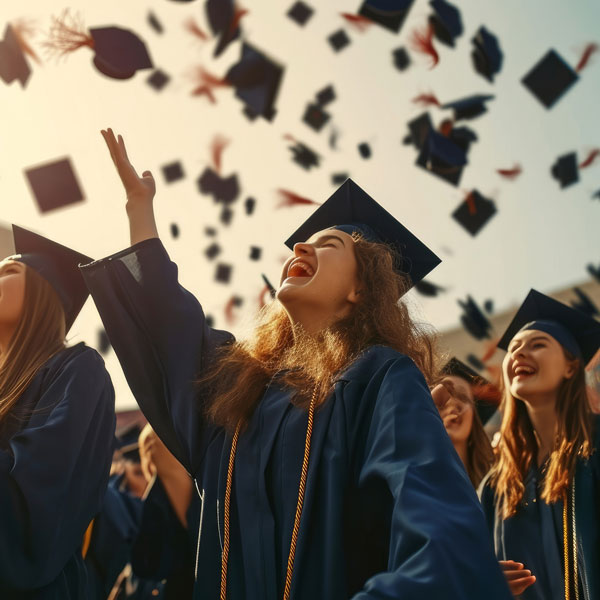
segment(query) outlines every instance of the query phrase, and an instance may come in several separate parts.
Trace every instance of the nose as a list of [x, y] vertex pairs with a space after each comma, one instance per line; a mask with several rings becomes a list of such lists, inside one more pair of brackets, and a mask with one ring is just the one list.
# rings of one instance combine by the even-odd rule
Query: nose
[[293, 251], [296, 256], [301, 256], [310, 255], [314, 254], [314, 248], [311, 244], [307, 243], [296, 243], [293, 248]]

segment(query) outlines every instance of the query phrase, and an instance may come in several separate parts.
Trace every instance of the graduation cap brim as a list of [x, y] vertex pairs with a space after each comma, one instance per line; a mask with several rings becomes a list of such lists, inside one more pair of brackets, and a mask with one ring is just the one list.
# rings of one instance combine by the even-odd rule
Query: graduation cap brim
[[587, 364], [593, 357], [600, 346], [600, 323], [584, 313], [532, 289], [529, 293], [498, 343], [498, 347], [507, 352], [510, 343], [514, 336], [528, 323], [539, 320], [548, 320], [557, 322], [561, 325], [573, 336], [579, 347], [584, 363]]
[[15, 260], [22, 262], [33, 269], [47, 281], [57, 293], [65, 312], [66, 330], [68, 332], [84, 304], [89, 293], [78, 267], [82, 264], [88, 264], [94, 260], [87, 256], [32, 232], [13, 224], [13, 231], [15, 250], [16, 255]]
[[409, 276], [412, 285], [421, 280], [442, 261], [431, 250], [352, 180], [348, 179], [288, 238], [285, 243], [291, 250], [297, 242], [305, 242], [316, 232], [338, 226], [360, 224], [367, 225], [377, 236], [377, 241], [391, 246], [398, 254], [397, 271]]

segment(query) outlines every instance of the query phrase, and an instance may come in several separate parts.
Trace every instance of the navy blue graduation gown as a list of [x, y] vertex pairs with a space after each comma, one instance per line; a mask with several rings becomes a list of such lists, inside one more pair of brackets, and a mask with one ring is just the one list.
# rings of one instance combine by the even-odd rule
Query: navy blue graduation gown
[[48, 600], [68, 600], [85, 598], [86, 571], [81, 553], [83, 538], [89, 523], [100, 510], [109, 475], [115, 426], [114, 391], [102, 359], [97, 352], [81, 343], [60, 352], [48, 360], [35, 376], [0, 429], [0, 598]]
[[[493, 489], [487, 480], [482, 483], [480, 494], [490, 533], [493, 537], [496, 554], [499, 560], [513, 560], [524, 564], [536, 577], [536, 582], [519, 596], [524, 600], [564, 600], [563, 501], [548, 505], [542, 498], [543, 482], [542, 469], [534, 465], [526, 476], [524, 497], [515, 515], [505, 520], [496, 511], [496, 497]], [[600, 595], [600, 417], [595, 417], [595, 450], [590, 459], [578, 461], [575, 480], [576, 492], [576, 523], [578, 550], [578, 567], [580, 594], [581, 600], [595, 600]]]
[[[448, 598], [455, 600], [508, 600], [512, 597], [494, 556], [483, 513], [463, 467], [450, 442], [421, 373], [410, 359], [391, 349], [379, 346], [368, 349], [336, 382], [332, 395], [316, 413], [304, 507], [298, 540], [291, 596], [295, 600], [342, 600]], [[135, 397], [160, 438], [193, 476], [201, 501], [199, 524], [195, 599], [218, 599], [223, 523], [223, 504], [231, 436], [202, 418], [205, 393], [194, 382], [211, 361], [218, 346], [232, 341], [232, 335], [208, 327], [196, 298], [178, 284], [177, 269], [158, 239], [151, 239], [81, 269]], [[296, 504], [308, 414], [291, 404], [291, 393], [276, 378], [269, 384], [237, 446], [231, 506], [231, 544], [227, 595], [233, 599], [278, 600], [281, 596]]]

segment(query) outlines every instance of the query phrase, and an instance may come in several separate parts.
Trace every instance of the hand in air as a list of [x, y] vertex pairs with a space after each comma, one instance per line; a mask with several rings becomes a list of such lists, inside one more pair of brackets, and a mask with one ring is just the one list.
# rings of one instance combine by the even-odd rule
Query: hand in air
[[536, 577], [532, 575], [530, 570], [525, 569], [523, 564], [510, 560], [506, 561], [499, 561], [512, 594], [516, 597], [523, 593], [523, 591], [532, 585], [536, 581]]
[[126, 192], [128, 203], [128, 207], [143, 204], [151, 203], [156, 191], [156, 187], [154, 179], [150, 171], [145, 170], [140, 178], [128, 157], [124, 141], [120, 134], [117, 139], [112, 129], [108, 128], [107, 130], [101, 130], [102, 135], [108, 147], [113, 162], [117, 170]]

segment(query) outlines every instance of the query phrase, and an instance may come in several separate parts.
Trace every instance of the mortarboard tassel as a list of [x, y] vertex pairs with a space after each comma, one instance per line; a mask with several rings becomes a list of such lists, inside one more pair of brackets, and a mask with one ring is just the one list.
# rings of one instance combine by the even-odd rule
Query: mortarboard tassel
[[184, 27], [186, 31], [187, 31], [202, 41], [205, 41], [209, 39], [208, 34], [202, 30], [193, 17], [189, 17], [184, 23]]
[[201, 66], [197, 68], [194, 78], [199, 85], [190, 93], [194, 96], [206, 95], [211, 103], [215, 105], [216, 99], [213, 90], [219, 87], [229, 87], [232, 85], [224, 78], [220, 78], [210, 73]]
[[94, 49], [94, 41], [90, 34], [86, 32], [83, 20], [79, 14], [73, 15], [69, 12], [69, 9], [65, 9], [60, 17], [52, 16], [52, 23], [48, 38], [43, 44], [50, 52], [56, 53], [60, 56], [73, 52], [84, 46]]
[[591, 57], [599, 48], [598, 44], [594, 43], [589, 43], [584, 50], [581, 58], [575, 69], [576, 72], [579, 73], [586, 67]]
[[579, 165], [579, 169], [582, 169], [591, 166], [594, 162], [599, 155], [600, 157], [600, 149], [598, 148], [594, 148], [596, 149], [591, 150], [585, 160], [580, 164]]
[[450, 136], [452, 132], [454, 127], [454, 123], [452, 119], [444, 119], [441, 123], [439, 127], [439, 133], [445, 137], [449, 137]]
[[431, 69], [435, 67], [439, 62], [439, 55], [435, 48], [433, 43], [434, 33], [434, 28], [430, 24], [421, 29], [417, 29], [413, 30], [410, 40], [411, 45], [414, 50], [422, 54], [429, 56], [431, 61]]
[[234, 295], [229, 300], [226, 305], [224, 309], [225, 318], [228, 325], [234, 324], [237, 319], [236, 315], [234, 313], [234, 309], [240, 305], [240, 299]]
[[214, 167], [217, 173], [221, 173], [222, 155], [225, 148], [230, 142], [230, 140], [220, 135], [216, 135], [213, 140], [211, 144], [211, 154]]
[[367, 17], [362, 15], [342, 12], [340, 14], [346, 21], [349, 25], [353, 27], [358, 31], [362, 33], [369, 29], [372, 24], [373, 26], [373, 21]]
[[473, 191], [471, 191], [466, 195], [465, 199], [468, 209], [470, 215], [475, 215], [477, 212], [476, 204], [475, 203], [475, 199]]
[[522, 168], [520, 164], [516, 163], [512, 168], [508, 169], [497, 169], [496, 172], [501, 176], [509, 180], [513, 180], [517, 178], [522, 172]]
[[240, 7], [235, 4], [233, 17], [228, 29], [226, 41], [227, 40], [231, 39], [235, 34], [239, 26], [240, 22], [243, 17], [249, 13], [249, 11]]
[[441, 105], [439, 101], [436, 96], [432, 93], [425, 94], [421, 94], [414, 98], [413, 97], [412, 103], [419, 104], [426, 107], [429, 106], [435, 106], [440, 107]]
[[288, 190], [282, 189], [278, 189], [277, 191], [281, 199], [280, 203], [278, 204], [276, 208], [289, 207], [297, 205], [319, 205], [320, 203], [310, 199], [302, 197], [295, 193]]
[[17, 39], [18, 44], [24, 54], [25, 54], [39, 64], [41, 64], [41, 61], [34, 50], [29, 44], [26, 38], [34, 36], [34, 28], [32, 23], [24, 19], [19, 19], [12, 25], [12, 29]]

